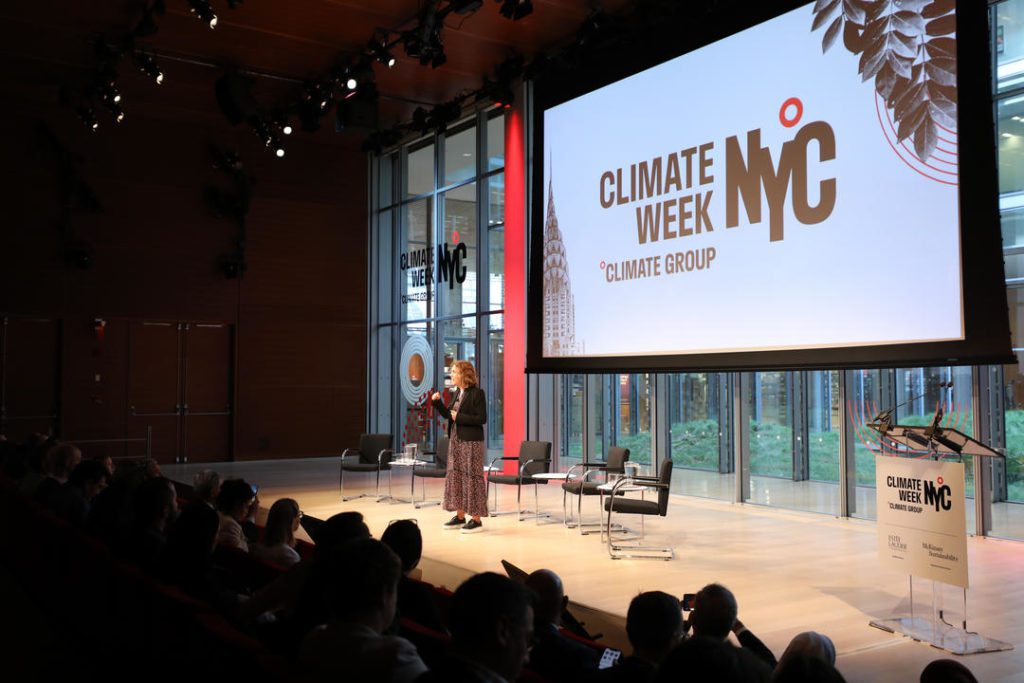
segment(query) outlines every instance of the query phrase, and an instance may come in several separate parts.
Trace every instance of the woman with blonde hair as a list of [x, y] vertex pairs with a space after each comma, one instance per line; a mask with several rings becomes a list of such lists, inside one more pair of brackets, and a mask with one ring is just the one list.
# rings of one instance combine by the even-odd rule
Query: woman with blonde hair
[[[439, 413], [447, 419], [447, 433], [449, 437], [449, 451], [443, 503], [443, 509], [456, 512], [454, 517], [443, 525], [446, 530], [460, 529], [462, 533], [474, 533], [483, 530], [480, 518], [488, 515], [484, 474], [484, 425], [487, 420], [486, 395], [478, 386], [478, 378], [472, 363], [461, 359], [452, 363], [450, 370], [452, 381], [456, 388], [447, 407], [437, 391], [431, 397], [432, 403]], [[467, 514], [472, 518], [466, 521]]]
[[292, 498], [283, 498], [276, 501], [271, 507], [267, 518], [262, 541], [252, 547], [252, 553], [263, 560], [284, 567], [288, 567], [299, 562], [301, 558], [295, 549], [297, 542], [295, 534], [299, 527], [302, 516], [298, 503]]

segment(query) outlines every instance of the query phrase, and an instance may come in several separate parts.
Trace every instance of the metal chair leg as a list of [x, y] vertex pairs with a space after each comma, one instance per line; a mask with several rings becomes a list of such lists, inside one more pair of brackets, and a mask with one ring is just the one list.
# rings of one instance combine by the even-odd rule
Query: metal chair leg
[[378, 479], [377, 488], [377, 493], [372, 494], [368, 493], [362, 493], [357, 495], [346, 497], [344, 495], [344, 488], [343, 484], [344, 480], [344, 470], [342, 470], [340, 478], [341, 498], [343, 502], [365, 498], [375, 498], [380, 499], [379, 490], [379, 470], [377, 475]]

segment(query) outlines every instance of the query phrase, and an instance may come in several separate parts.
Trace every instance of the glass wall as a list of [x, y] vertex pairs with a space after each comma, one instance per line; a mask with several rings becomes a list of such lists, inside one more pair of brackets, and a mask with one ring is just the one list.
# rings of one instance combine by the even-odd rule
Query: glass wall
[[473, 362], [488, 398], [487, 442], [489, 450], [499, 454], [503, 449], [504, 291], [504, 118], [500, 109], [478, 113], [450, 128], [446, 134], [427, 137], [375, 158], [374, 212], [371, 227], [370, 305], [371, 309], [370, 376], [376, 378], [370, 389], [370, 430], [394, 433], [396, 446], [414, 442], [433, 443], [440, 421], [427, 399], [433, 390], [449, 393], [451, 363], [458, 359]]
[[[875, 518], [875, 458], [880, 444], [867, 425], [880, 411], [894, 407], [897, 422], [926, 425], [941, 406], [944, 426], [952, 426], [1006, 451], [1006, 460], [965, 461], [969, 495], [984, 493], [969, 509], [968, 530], [983, 528], [996, 537], [1024, 538], [1024, 164], [1024, 0], [990, 3], [995, 129], [1009, 315], [1017, 364], [1007, 366], [667, 374], [578, 374], [559, 377], [551, 417], [560, 470], [585, 458], [602, 461], [611, 445], [625, 446], [651, 473], [666, 456], [674, 461], [673, 492], [871, 519]], [[504, 119], [498, 109], [463, 120], [445, 135], [427, 137], [375, 159], [370, 261], [371, 336], [370, 343], [370, 428], [393, 431], [402, 440], [433, 439], [436, 420], [422, 398], [428, 389], [443, 386], [451, 361], [463, 357], [477, 364], [489, 401], [488, 447], [502, 449], [502, 369], [504, 361]]]
[[685, 373], [665, 375], [669, 432], [668, 449], [674, 464], [673, 492], [729, 500], [734, 497], [734, 484], [730, 442], [724, 436], [724, 429], [727, 423], [727, 390], [728, 375], [716, 373]]
[[982, 385], [991, 387], [991, 404], [1000, 417], [985, 436], [996, 446], [1004, 447], [1006, 459], [987, 464], [986, 479], [991, 485], [991, 535], [1024, 540], [1024, 400], [1024, 340], [1021, 323], [1024, 319], [1024, 0], [1007, 0], [991, 6], [995, 74], [995, 115], [997, 126], [1000, 204], [1012, 343], [1018, 359], [1016, 364], [993, 370], [982, 370], [985, 380]]

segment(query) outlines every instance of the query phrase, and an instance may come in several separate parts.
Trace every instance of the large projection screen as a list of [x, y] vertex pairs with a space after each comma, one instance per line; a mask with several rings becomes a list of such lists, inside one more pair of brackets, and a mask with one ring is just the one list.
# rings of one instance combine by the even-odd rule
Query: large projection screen
[[536, 83], [528, 361], [532, 371], [825, 367], [1012, 362], [1000, 249], [989, 77], [986, 46], [984, 2], [955, 10], [951, 1], [914, 0], [849, 3], [808, 3], [649, 68], [582, 93], [556, 79]]

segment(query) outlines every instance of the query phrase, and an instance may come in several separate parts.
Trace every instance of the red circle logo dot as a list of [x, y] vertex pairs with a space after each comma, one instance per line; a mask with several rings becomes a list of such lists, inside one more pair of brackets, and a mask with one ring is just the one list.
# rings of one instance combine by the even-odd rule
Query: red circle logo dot
[[460, 240], [460, 235], [458, 231], [453, 231], [452, 236], [452, 240], [454, 244], [458, 244]]
[[939, 476], [937, 479], [937, 483], [940, 485], [941, 485], [945, 482], [944, 481], [943, 477]]
[[[779, 112], [779, 117], [781, 124], [785, 127], [790, 128], [798, 124], [803, 114], [803, 103], [799, 98], [793, 97], [786, 100], [782, 105]], [[793, 110], [792, 118], [788, 115], [791, 109]]]
[[606, 263], [605, 261], [601, 261], [599, 265], [602, 270], [606, 268]]

